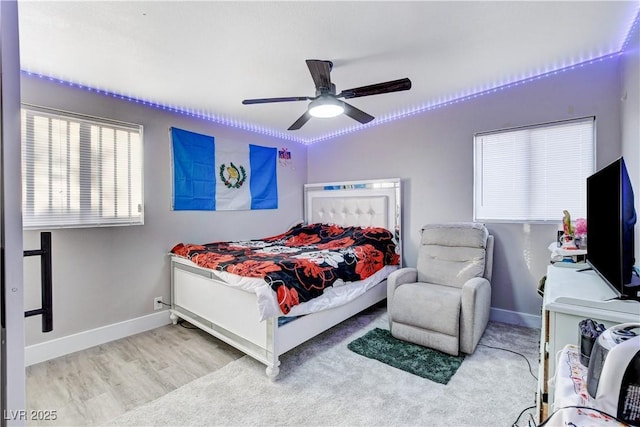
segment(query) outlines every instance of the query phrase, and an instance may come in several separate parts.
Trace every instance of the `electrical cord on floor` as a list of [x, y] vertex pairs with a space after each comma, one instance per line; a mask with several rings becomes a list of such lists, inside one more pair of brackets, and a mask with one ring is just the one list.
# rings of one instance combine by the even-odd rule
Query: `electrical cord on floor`
[[[529, 371], [532, 377], [537, 381], [537, 377], [534, 374], [530, 363], [527, 357], [522, 354], [512, 350], [504, 348], [492, 346], [484, 344], [479, 343], [478, 346], [482, 346], [493, 349], [500, 350], [512, 353], [520, 356], [525, 359], [527, 363]], [[536, 405], [533, 405], [522, 410], [512, 425], [512, 427], [518, 427], [518, 423], [523, 414], [528, 410], [532, 409], [536, 407]]]
[[551, 413], [544, 421], [537, 425], [537, 427], [541, 427], [545, 426], [554, 415], [559, 412], [566, 409], [580, 409], [593, 411], [603, 415], [612, 419], [624, 425], [628, 425], [628, 422], [620, 419], [606, 412], [599, 409], [586, 406], [574, 405], [576, 406], [566, 406], [558, 408]]
[[[177, 322], [177, 324], [186, 329], [200, 329], [195, 326], [191, 325], [190, 323], [185, 320], [181, 318], [179, 318]], [[171, 307], [171, 304], [166, 303], [160, 300], [159, 303], [165, 306]]]
[[485, 344], [479, 344], [479, 346], [482, 346], [490, 348], [504, 351], [512, 353], [520, 356], [524, 358], [527, 363], [531, 376], [537, 381], [538, 379], [535, 374], [534, 374], [530, 363], [527, 357], [522, 354], [515, 351], [499, 347], [490, 346]]
[[178, 319], [178, 325], [179, 325], [186, 329], [198, 329], [197, 327], [192, 325], [188, 322], [183, 319]]
[[533, 409], [537, 406], [536, 405], [532, 405], [532, 406], [526, 408], [522, 410], [512, 425], [512, 427], [518, 427], [518, 423], [523, 414], [528, 410]]

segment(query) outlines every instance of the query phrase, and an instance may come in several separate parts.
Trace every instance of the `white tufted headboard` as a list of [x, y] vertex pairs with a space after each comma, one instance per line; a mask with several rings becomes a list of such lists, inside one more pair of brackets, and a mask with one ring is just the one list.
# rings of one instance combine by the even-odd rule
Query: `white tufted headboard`
[[366, 226], [387, 227], [389, 218], [388, 203], [388, 196], [355, 196], [350, 198], [340, 197], [317, 197], [312, 199], [312, 207], [309, 213], [311, 216], [307, 222], [312, 223], [330, 223], [345, 226]]
[[304, 185], [305, 199], [305, 223], [330, 223], [345, 226], [374, 226], [386, 228], [394, 233], [400, 253], [401, 243], [401, 182], [399, 178], [383, 180], [371, 180], [308, 184]]

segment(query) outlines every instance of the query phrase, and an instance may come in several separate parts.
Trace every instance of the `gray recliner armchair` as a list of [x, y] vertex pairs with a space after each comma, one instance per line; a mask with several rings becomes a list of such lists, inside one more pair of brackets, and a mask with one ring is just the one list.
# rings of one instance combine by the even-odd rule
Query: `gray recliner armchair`
[[490, 313], [492, 264], [493, 260], [493, 238], [482, 223], [456, 223], [432, 224], [423, 226], [416, 268], [402, 268], [392, 273], [387, 280], [387, 303], [390, 332], [396, 338], [455, 355], [461, 352], [469, 354], [473, 353], [487, 325]]

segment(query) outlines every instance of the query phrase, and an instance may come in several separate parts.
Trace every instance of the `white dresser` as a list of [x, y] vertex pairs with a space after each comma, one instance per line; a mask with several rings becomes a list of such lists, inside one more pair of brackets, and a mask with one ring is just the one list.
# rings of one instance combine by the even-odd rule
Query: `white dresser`
[[579, 322], [587, 318], [591, 318], [608, 327], [625, 322], [640, 322], [640, 302], [632, 301], [611, 300], [615, 295], [605, 282], [592, 270], [579, 272], [575, 264], [556, 263], [548, 267], [542, 307], [542, 322], [540, 346], [540, 362], [538, 380], [537, 407], [541, 422], [550, 414], [549, 403], [554, 402], [554, 389], [548, 385], [548, 380], [554, 377], [557, 355], [567, 344], [579, 345]]

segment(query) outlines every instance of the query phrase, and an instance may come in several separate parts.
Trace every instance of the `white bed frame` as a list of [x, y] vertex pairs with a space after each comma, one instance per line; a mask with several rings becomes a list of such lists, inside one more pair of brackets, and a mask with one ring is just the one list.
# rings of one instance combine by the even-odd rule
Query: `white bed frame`
[[[342, 306], [302, 316], [281, 326], [276, 318], [259, 321], [256, 294], [226, 285], [209, 271], [181, 257], [171, 256], [171, 319], [174, 324], [182, 318], [266, 365], [266, 374], [273, 380], [279, 373], [279, 356], [337, 324], [386, 298], [386, 279], [356, 299]], [[394, 232], [399, 252], [401, 256], [401, 196], [400, 179], [308, 184], [304, 185], [305, 209], [305, 222], [310, 223], [332, 223], [345, 226], [382, 226]]]

